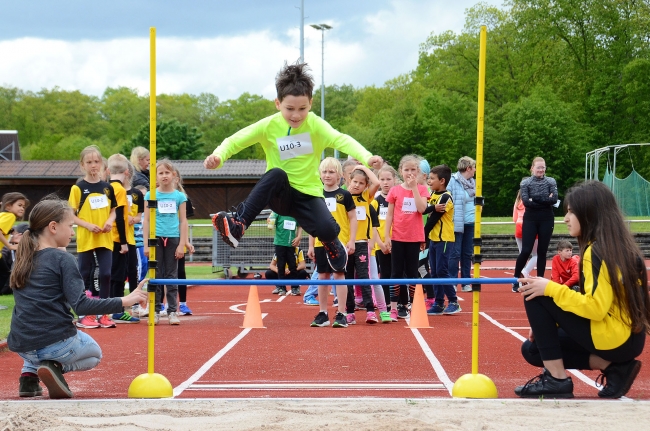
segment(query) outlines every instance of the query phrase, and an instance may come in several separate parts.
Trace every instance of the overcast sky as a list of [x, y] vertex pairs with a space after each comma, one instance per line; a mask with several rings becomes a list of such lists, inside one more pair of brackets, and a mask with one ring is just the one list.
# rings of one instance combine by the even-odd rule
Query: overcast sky
[[[213, 93], [222, 100], [234, 98], [247, 92], [274, 98], [274, 77], [285, 61], [294, 63], [300, 56], [300, 0], [107, 0], [0, 0], [2, 24], [0, 35], [0, 85], [35, 91], [56, 86], [66, 90], [79, 90], [87, 94], [101, 95], [107, 87], [124, 86], [137, 89], [142, 96], [149, 91], [149, 27], [157, 28], [157, 93]], [[334, 27], [325, 33], [325, 84], [351, 84], [355, 86], [383, 85], [386, 81], [416, 68], [419, 46], [432, 32], [437, 34], [447, 30], [458, 32], [463, 28], [465, 11], [479, 0], [304, 0], [305, 18], [305, 60], [311, 65], [317, 84], [321, 82], [321, 32], [310, 27], [314, 23], [326, 23]], [[503, 0], [486, 0], [488, 4], [500, 6]]]

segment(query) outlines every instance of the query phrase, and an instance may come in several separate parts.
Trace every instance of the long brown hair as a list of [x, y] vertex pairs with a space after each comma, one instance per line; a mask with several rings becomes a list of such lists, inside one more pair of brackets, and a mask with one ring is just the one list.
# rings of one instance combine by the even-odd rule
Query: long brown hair
[[582, 271], [584, 253], [587, 247], [592, 246], [592, 256], [599, 258], [607, 268], [614, 295], [615, 304], [621, 309], [624, 319], [626, 314], [633, 332], [650, 332], [650, 299], [647, 282], [648, 282], [643, 256], [632, 235], [627, 228], [621, 211], [612, 192], [603, 183], [596, 181], [585, 181], [568, 190], [565, 200], [565, 209], [570, 209], [580, 224], [580, 234], [577, 238], [580, 250], [580, 271]]
[[62, 200], [54, 195], [49, 195], [34, 206], [29, 217], [29, 228], [25, 231], [21, 240], [18, 245], [14, 267], [11, 274], [10, 281], [10, 287], [14, 289], [24, 288], [34, 267], [34, 255], [39, 246], [39, 237], [52, 221], [60, 223], [67, 217], [73, 215], [73, 211], [66, 201]]

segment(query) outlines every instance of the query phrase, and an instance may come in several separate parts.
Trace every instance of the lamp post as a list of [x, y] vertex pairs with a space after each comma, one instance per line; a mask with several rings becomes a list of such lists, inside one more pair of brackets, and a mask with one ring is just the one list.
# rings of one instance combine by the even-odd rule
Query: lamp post
[[[321, 118], [325, 120], [325, 96], [324, 73], [324, 35], [325, 31], [333, 28], [332, 26], [325, 24], [311, 24], [310, 26], [315, 29], [320, 30], [322, 35], [322, 73], [321, 78], [322, 76], [321, 91]], [[334, 149], [334, 157], [338, 159], [338, 150]]]

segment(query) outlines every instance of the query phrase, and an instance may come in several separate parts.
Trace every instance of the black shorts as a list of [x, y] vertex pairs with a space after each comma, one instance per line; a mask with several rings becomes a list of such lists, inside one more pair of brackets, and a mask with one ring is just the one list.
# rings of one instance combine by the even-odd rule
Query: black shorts
[[316, 269], [319, 274], [330, 274], [334, 272], [328, 261], [325, 249], [322, 245], [314, 248], [315, 259], [316, 265]]

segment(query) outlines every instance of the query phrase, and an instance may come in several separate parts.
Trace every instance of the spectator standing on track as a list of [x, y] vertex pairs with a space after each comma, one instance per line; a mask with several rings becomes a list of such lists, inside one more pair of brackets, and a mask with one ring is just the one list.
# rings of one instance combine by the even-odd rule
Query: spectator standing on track
[[17, 219], [22, 219], [29, 204], [29, 200], [21, 193], [15, 192], [10, 192], [2, 195], [0, 214], [0, 249], [3, 253], [0, 256], [0, 291], [4, 292], [4, 288], [9, 279], [11, 268], [11, 264], [4, 255], [5, 249], [11, 251], [17, 250], [17, 244], [10, 243], [10, 233], [14, 230], [13, 225]]
[[[68, 200], [69, 206], [75, 210], [74, 221], [77, 226], [77, 253], [78, 267], [85, 285], [85, 290], [91, 292], [92, 297], [105, 299], [110, 297], [113, 242], [112, 227], [116, 217], [115, 209], [117, 204], [113, 190], [109, 183], [102, 180], [106, 173], [106, 167], [98, 146], [91, 145], [83, 149], [80, 154], [80, 167], [85, 176], [72, 186]], [[92, 315], [80, 316], [77, 322], [77, 327], [86, 328], [115, 327], [115, 323], [106, 316], [97, 317]], [[98, 270], [99, 293], [94, 287], [93, 271], [95, 264]]]
[[[521, 191], [518, 190], [513, 209], [513, 220], [515, 223], [515, 237], [518, 247], [519, 252], [521, 253], [522, 247], [522, 236], [523, 218], [526, 208], [521, 199]], [[528, 278], [531, 272], [535, 267], [537, 263], [537, 255], [538, 239], [536, 238], [532, 249], [531, 256], [522, 271], [522, 278]]]
[[543, 373], [514, 390], [520, 397], [573, 398], [573, 382], [564, 369], [597, 369], [602, 371], [604, 386], [597, 394], [603, 398], [619, 398], [628, 392], [641, 368], [641, 362], [635, 359], [643, 351], [646, 335], [650, 330], [650, 297], [648, 293], [647, 274], [642, 253], [625, 224], [623, 216], [612, 193], [604, 184], [597, 181], [587, 181], [570, 189], [566, 195], [564, 220], [570, 235], [577, 238], [580, 249], [580, 291], [576, 292], [562, 285], [541, 277], [521, 279], [522, 285], [519, 289], [525, 299], [524, 303], [531, 329], [529, 338], [522, 347], [522, 353], [529, 363], [544, 368]]
[[[454, 203], [451, 195], [446, 188], [451, 176], [451, 169], [445, 165], [439, 165], [431, 169], [428, 182], [433, 192], [429, 201], [429, 206], [425, 212], [431, 213], [424, 229], [425, 240], [429, 240], [429, 259], [432, 278], [449, 278], [448, 264], [449, 260], [449, 250], [453, 248], [453, 243], [455, 239], [453, 217], [454, 219]], [[461, 311], [454, 286], [448, 285], [436, 285], [435, 290], [435, 300], [433, 299], [434, 289], [431, 285], [425, 285], [427, 292], [427, 298], [426, 302], [428, 315], [456, 314]], [[436, 205], [444, 205], [444, 212], [436, 211]], [[448, 305], [444, 307], [445, 295], [448, 300]]]
[[[532, 175], [521, 182], [520, 186], [521, 198], [526, 210], [523, 217], [522, 236], [522, 249], [516, 261], [514, 274], [515, 278], [520, 278], [522, 270], [531, 254], [536, 236], [538, 240], [538, 250], [537, 273], [538, 277], [544, 277], [547, 251], [554, 228], [554, 216], [553, 207], [559, 205], [557, 185], [555, 179], [546, 176], [546, 164], [543, 158], [537, 156], [533, 161], [531, 168]], [[512, 287], [512, 292], [517, 292], [520, 284], [515, 282]]]
[[[473, 241], [475, 229], [475, 209], [474, 200], [476, 193], [476, 185], [474, 177], [476, 170], [476, 161], [470, 157], [464, 156], [459, 159], [457, 166], [458, 171], [453, 174], [447, 188], [451, 194], [454, 201], [454, 225], [455, 239], [454, 244], [450, 252], [449, 271], [452, 277], [458, 277], [459, 265], [461, 278], [470, 278], [473, 252]], [[471, 292], [473, 287], [464, 284], [461, 288], [463, 292]]]
[[130, 160], [136, 171], [133, 178], [132, 183], [133, 186], [144, 186], [146, 189], [145, 194], [150, 188], [150, 184], [149, 180], [150, 174], [149, 170], [150, 164], [150, 152], [146, 148], [139, 146], [133, 148], [130, 156]]
[[[370, 279], [369, 259], [370, 261], [369, 243], [372, 233], [372, 225], [370, 215], [370, 205], [379, 187], [379, 181], [374, 173], [364, 165], [356, 165], [350, 174], [348, 181], [348, 190], [352, 196], [355, 206], [357, 228], [356, 232], [354, 253], [349, 257], [346, 273], [347, 280], [360, 279]], [[363, 306], [366, 310], [366, 323], [371, 324], [378, 323], [378, 318], [375, 309], [375, 301], [371, 285], [363, 285], [359, 287], [362, 295]], [[348, 323], [356, 322], [355, 312], [355, 295], [353, 285], [348, 285], [346, 306]], [[384, 316], [390, 323], [390, 317], [386, 312], [386, 306], [382, 291], [382, 300], [377, 299], [377, 306], [381, 306], [379, 310], [385, 312]]]
[[579, 291], [579, 265], [580, 257], [577, 255], [573, 256], [573, 245], [568, 241], [562, 240], [557, 243], [557, 254], [553, 257], [552, 264], [552, 273], [551, 280], [559, 284], [562, 284], [574, 290]]
[[212, 220], [224, 241], [233, 247], [237, 246], [246, 229], [267, 205], [278, 214], [294, 217], [303, 230], [320, 241], [326, 252], [326, 257], [335, 272], [344, 271], [347, 263], [347, 252], [344, 246], [338, 239], [339, 227], [328, 210], [323, 199], [323, 187], [318, 174], [321, 153], [327, 148], [335, 148], [358, 159], [378, 169], [383, 163], [382, 157], [373, 155], [351, 137], [335, 130], [324, 120], [310, 112], [312, 100], [313, 79], [308, 73], [308, 66], [303, 63], [283, 67], [276, 78], [277, 97], [274, 103], [279, 112], [243, 129], [225, 140], [204, 162], [204, 166], [209, 169], [219, 168], [234, 154], [259, 142], [265, 152], [268, 171], [257, 183], [245, 201], [238, 206], [237, 210], [229, 214], [223, 211], [217, 213]]
[[[288, 268], [288, 272], [282, 271], [276, 271], [277, 278], [280, 282], [284, 279], [298, 279], [297, 269], [296, 252], [296, 247], [299, 247], [302, 236], [302, 229], [298, 224], [295, 218], [272, 213], [268, 218], [273, 221], [273, 227], [275, 230], [273, 243], [275, 251], [274, 256], [277, 268]], [[287, 295], [287, 290], [286, 285], [279, 284], [272, 292], [274, 294]], [[290, 295], [300, 296], [301, 292], [299, 286], [292, 286]]]
[[[186, 280], [186, 261], [185, 254], [192, 254], [196, 251], [189, 239], [189, 224], [187, 225], [186, 240], [184, 251], [185, 253], [182, 258], [178, 260], [178, 279]], [[186, 218], [194, 217], [194, 208], [191, 201], [182, 184], [182, 177], [177, 167], [174, 167], [175, 171], [175, 179], [176, 189], [185, 195], [187, 199], [186, 204]], [[193, 315], [192, 310], [187, 305], [187, 284], [178, 285], [179, 306], [178, 313], [181, 315]]]
[[[116, 217], [112, 227], [113, 248], [111, 272], [111, 292], [110, 297], [119, 298], [124, 297], [125, 285], [129, 263], [128, 257], [129, 243], [136, 245], [132, 229], [128, 229], [130, 208], [126, 190], [124, 184], [128, 187], [129, 177], [128, 169], [129, 161], [121, 154], [114, 154], [108, 158], [108, 170], [110, 174], [110, 182], [117, 205], [115, 209]], [[132, 324], [141, 322], [138, 317], [131, 316], [128, 311], [122, 310], [122, 312], [112, 314], [112, 321], [116, 323], [125, 323]]]
[[[386, 199], [389, 204], [387, 212], [384, 232], [385, 238], [384, 243], [392, 258], [391, 263], [392, 269], [391, 278], [396, 279], [404, 277], [414, 279], [419, 277], [418, 266], [420, 246], [424, 241], [424, 227], [422, 219], [422, 214], [427, 206], [428, 193], [427, 188], [417, 183], [417, 178], [420, 173], [419, 163], [421, 159], [415, 155], [406, 155], [400, 161], [398, 170], [404, 181], [403, 183], [391, 189]], [[397, 304], [399, 297], [400, 285], [393, 285], [390, 293], [391, 309], [391, 321], [398, 321]], [[415, 292], [415, 285], [409, 285], [409, 291]]]
[[66, 202], [57, 198], [51, 199], [46, 198], [34, 206], [29, 218], [29, 227], [19, 245], [14, 270], [11, 277], [11, 286], [14, 291], [15, 305], [13, 310], [10, 330], [7, 341], [9, 349], [19, 354], [24, 361], [19, 382], [19, 397], [33, 397], [43, 395], [39, 379], [47, 386], [50, 398], [69, 398], [73, 396], [63, 376], [64, 373], [91, 369], [98, 365], [102, 357], [100, 346], [87, 334], [75, 328], [70, 308], [78, 314], [93, 315], [103, 315], [117, 312], [126, 306], [146, 301], [146, 293], [142, 291], [143, 282], [128, 297], [92, 300], [84, 294], [85, 285], [72, 255], [57, 248], [67, 247], [73, 234], [74, 212]]
[[[175, 169], [172, 163], [167, 159], [163, 159], [157, 162], [156, 171], [156, 207], [155, 226], [157, 242], [156, 249], [157, 273], [160, 279], [178, 279], [178, 260], [184, 257], [187, 240], [186, 195], [176, 190]], [[178, 312], [178, 285], [156, 285], [156, 298], [154, 323], [158, 325], [164, 292], [166, 290], [168, 324], [173, 325], [179, 325]], [[144, 232], [149, 233], [150, 218], [149, 203], [151, 193], [147, 192], [145, 196], [145, 214], [143, 226]], [[149, 258], [149, 246], [145, 240], [144, 247], [144, 254]]]
[[[324, 202], [332, 217], [340, 227], [337, 240], [346, 244], [345, 253], [354, 253], [357, 224], [354, 201], [350, 193], [339, 186], [341, 178], [343, 174], [340, 162], [332, 157], [327, 157], [321, 162], [319, 169], [324, 189]], [[319, 276], [319, 280], [329, 280], [332, 273], [334, 280], [345, 280], [345, 268], [334, 269], [327, 257], [327, 252], [322, 242], [310, 235], [308, 257], [315, 262]], [[320, 310], [311, 324], [312, 327], [324, 327], [330, 324], [327, 311], [328, 292], [332, 287], [327, 285], [319, 285], [318, 296]], [[336, 285], [338, 301], [338, 311], [334, 320], [333, 327], [347, 327], [349, 323], [355, 324], [354, 319], [350, 322], [345, 315], [346, 302], [348, 287], [344, 285]]]

